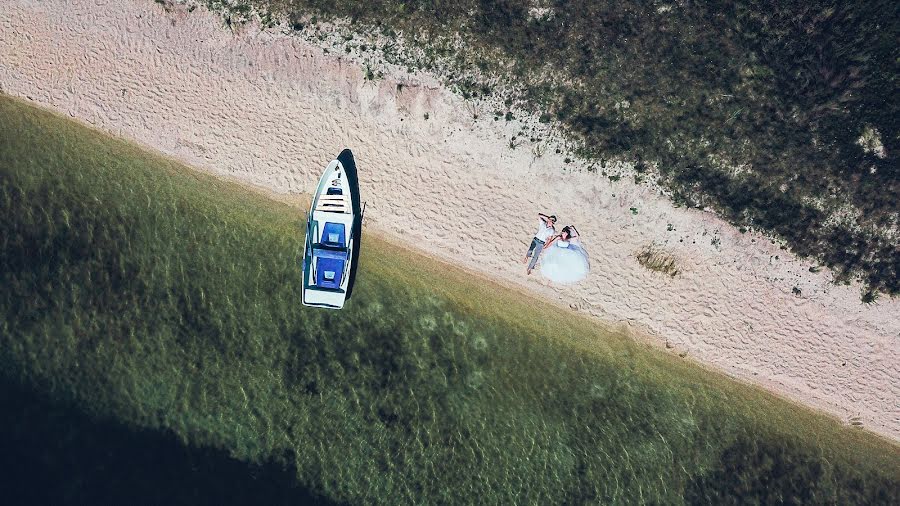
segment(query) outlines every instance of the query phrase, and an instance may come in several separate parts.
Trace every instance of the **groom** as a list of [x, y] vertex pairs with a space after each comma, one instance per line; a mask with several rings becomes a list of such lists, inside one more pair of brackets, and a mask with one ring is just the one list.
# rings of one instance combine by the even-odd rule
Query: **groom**
[[[530, 275], [547, 240], [555, 234], [555, 224], [557, 220], [556, 215], [547, 215], [540, 213], [538, 215], [540, 219], [538, 231], [534, 235], [533, 239], [524, 259], [522, 263], [528, 263], [526, 273]], [[530, 256], [531, 262], [528, 262]]]

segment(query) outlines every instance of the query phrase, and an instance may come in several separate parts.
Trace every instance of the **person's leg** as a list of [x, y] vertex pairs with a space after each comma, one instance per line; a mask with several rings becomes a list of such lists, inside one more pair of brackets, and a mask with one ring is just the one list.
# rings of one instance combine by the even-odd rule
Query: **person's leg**
[[533, 238], [533, 239], [527, 252], [523, 260], [523, 263], [527, 263], [529, 258], [534, 250], [538, 243], [538, 242], [537, 238]]
[[529, 264], [527, 268], [527, 273], [530, 274], [537, 262], [543, 248], [544, 244], [543, 242], [537, 242], [536, 246], [535, 246], [533, 255]]

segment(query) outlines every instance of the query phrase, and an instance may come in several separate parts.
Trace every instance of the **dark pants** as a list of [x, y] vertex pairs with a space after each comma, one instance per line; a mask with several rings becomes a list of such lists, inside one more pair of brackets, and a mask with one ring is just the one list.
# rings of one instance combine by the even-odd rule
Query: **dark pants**
[[534, 267], [545, 244], [545, 242], [535, 237], [532, 242], [526, 254], [526, 258], [531, 257], [531, 261], [530, 261], [528, 266], [528, 270], [532, 270]]

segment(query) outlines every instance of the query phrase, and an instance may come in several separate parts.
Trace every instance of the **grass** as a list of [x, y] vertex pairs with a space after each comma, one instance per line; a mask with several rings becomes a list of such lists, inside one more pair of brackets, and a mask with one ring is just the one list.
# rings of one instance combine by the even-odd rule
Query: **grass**
[[248, 463], [280, 462], [293, 468], [300, 485], [335, 501], [397, 503], [483, 502], [487, 503], [822, 504], [887, 504], [900, 502], [900, 449], [897, 445], [725, 378], [567, 313], [367, 235], [353, 300], [340, 312], [313, 310], [299, 305], [303, 213], [17, 101], [0, 96], [0, 299], [0, 376], [7, 384], [22, 385], [61, 405], [76, 405], [88, 418], [113, 420], [128, 427], [170, 433], [187, 446], [215, 448]]
[[[900, 24], [884, 21], [900, 17], [900, 3], [888, 0], [871, 0], [850, 3], [831, 0], [673, 2], [626, 0], [466, 0], [398, 1], [245, 0], [233, 2], [313, 31], [317, 20], [344, 20], [345, 30], [379, 35], [384, 58], [401, 66], [437, 71], [467, 99], [499, 91], [507, 99], [493, 117], [511, 119], [510, 105], [560, 125], [580, 156], [595, 160], [624, 159], [655, 167], [653, 177], [669, 189], [680, 204], [714, 209], [731, 222], [782, 237], [797, 254], [813, 257], [834, 270], [839, 281], [860, 279], [872, 290], [900, 294], [900, 256], [895, 253], [900, 230], [900, 101], [895, 100], [900, 61], [894, 57]], [[398, 35], [402, 35], [405, 52], [395, 48]], [[207, 0], [216, 9], [223, 2]]]

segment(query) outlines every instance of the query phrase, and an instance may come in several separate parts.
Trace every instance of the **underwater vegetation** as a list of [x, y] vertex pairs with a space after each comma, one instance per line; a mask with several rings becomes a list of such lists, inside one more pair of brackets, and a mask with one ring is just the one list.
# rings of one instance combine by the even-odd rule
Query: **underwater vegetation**
[[[544, 305], [367, 235], [353, 299], [341, 313], [303, 308], [299, 302], [303, 213], [21, 102], [0, 95], [0, 378], [13, 406], [28, 405], [22, 398], [37, 397], [48, 412], [59, 410], [90, 435], [90, 420], [122, 427], [138, 440], [117, 431], [122, 447], [141, 447], [155, 433], [188, 447], [259, 466], [290, 469], [301, 492], [340, 502], [422, 503], [455, 502], [728, 504], [749, 502], [797, 504], [890, 504], [900, 502], [900, 450], [897, 445], [719, 375], [582, 319], [547, 311]], [[18, 441], [41, 440], [25, 427], [16, 427]], [[284, 477], [274, 470], [263, 475], [282, 488]]]

